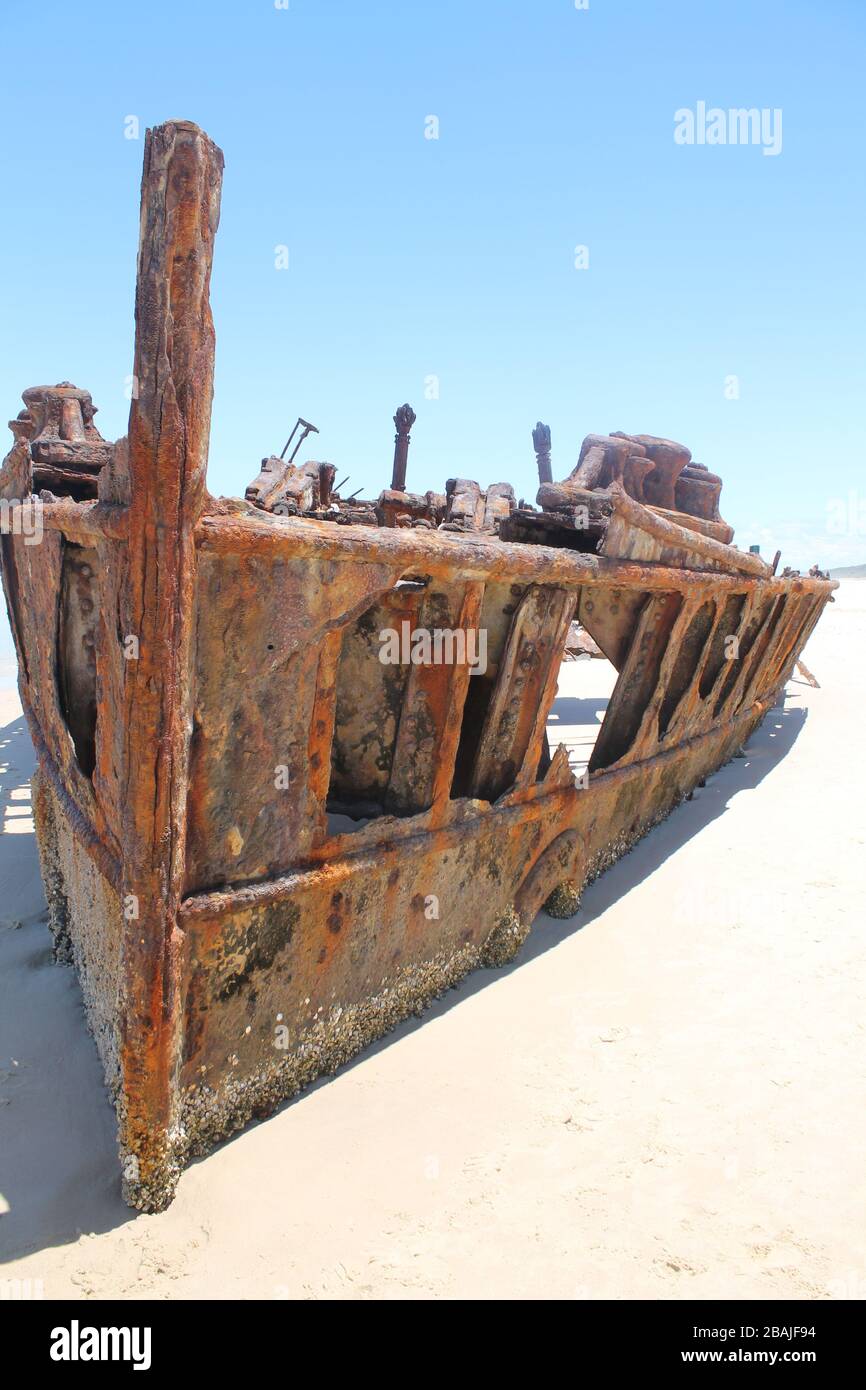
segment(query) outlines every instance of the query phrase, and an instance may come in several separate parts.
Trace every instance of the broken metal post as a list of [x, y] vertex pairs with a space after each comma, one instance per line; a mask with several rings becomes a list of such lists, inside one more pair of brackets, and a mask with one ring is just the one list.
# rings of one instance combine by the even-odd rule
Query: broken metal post
[[550, 427], [539, 421], [532, 432], [533, 446], [536, 454], [538, 475], [540, 484], [552, 483], [551, 454], [551, 434]]
[[289, 459], [290, 464], [293, 462], [305, 438], [311, 433], [319, 433], [318, 428], [299, 416], [295, 425], [279, 457], [283, 459], [299, 427], [303, 427], [295, 447]]
[[177, 1101], [171, 1082], [179, 1036], [179, 959], [181, 936], [177, 921], [184, 869], [189, 742], [192, 725], [191, 639], [195, 608], [195, 529], [207, 496], [205, 484], [213, 387], [214, 334], [209, 302], [209, 285], [223, 170], [222, 153], [195, 124], [171, 121], [147, 132], [141, 194], [141, 233], [136, 294], [135, 376], [139, 386], [129, 418], [129, 467], [131, 491], [126, 578], [119, 591], [119, 613], [106, 615], [124, 636], [133, 636], [138, 658], [123, 661], [122, 763], [123, 899], [132, 906], [122, 947], [126, 1000], [121, 1026], [121, 1056], [124, 1115], [121, 1141], [127, 1194], [134, 1205], [157, 1209], [171, 1197], [164, 1189], [167, 1154], [160, 1154], [156, 1133], [169, 1145]]
[[334, 489], [334, 481], [336, 473], [335, 466], [326, 462], [322, 462], [318, 464], [319, 476], [319, 503], [321, 507], [329, 507], [331, 500], [331, 496]]
[[391, 486], [392, 490], [405, 491], [407, 468], [407, 463], [410, 431], [416, 419], [416, 415], [411, 406], [407, 403], [398, 408], [393, 418], [396, 428], [394, 457]]

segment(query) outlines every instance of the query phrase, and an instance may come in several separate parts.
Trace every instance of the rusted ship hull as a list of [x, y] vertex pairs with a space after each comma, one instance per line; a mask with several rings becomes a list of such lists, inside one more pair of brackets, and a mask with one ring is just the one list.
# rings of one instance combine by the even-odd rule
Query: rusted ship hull
[[[453, 479], [442, 496], [405, 493], [407, 417], [399, 419], [395, 485], [370, 513], [328, 500], [334, 474], [268, 466], [242, 501], [213, 501], [204, 487], [214, 358], [208, 287], [223, 164], [220, 153], [195, 126], [174, 122], [147, 135], [136, 311], [135, 396], [127, 438], [110, 447], [96, 434], [89, 397], [67, 386], [30, 393], [0, 478], [3, 499], [39, 508], [40, 544], [13, 527], [2, 538], [3, 581], [19, 659], [21, 695], [38, 755], [33, 806], [53, 930], [61, 952], [75, 962], [117, 1112], [125, 1195], [132, 1205], [154, 1211], [168, 1203], [184, 1163], [349, 1058], [475, 968], [511, 960], [540, 908], [571, 916], [583, 887], [741, 747], [772, 705], [835, 586], [817, 579], [778, 579], [759, 558], [735, 550], [716, 508], [718, 489], [668, 441], [592, 435], [570, 480], [541, 484], [540, 511], [516, 505], [505, 484], [486, 492]], [[549, 752], [545, 732], [570, 625], [578, 618], [620, 673], [587, 772], [577, 782], [563, 747]], [[379, 633], [409, 629], [486, 635], [487, 667], [381, 662]]]

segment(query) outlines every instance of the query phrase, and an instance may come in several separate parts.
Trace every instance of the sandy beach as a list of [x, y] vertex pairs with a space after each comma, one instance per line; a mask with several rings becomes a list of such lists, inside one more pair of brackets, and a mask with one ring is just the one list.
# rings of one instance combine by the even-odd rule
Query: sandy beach
[[[53, 963], [28, 800], [33, 753], [14, 689], [0, 691], [0, 1214], [0, 1295], [27, 1286], [46, 1298], [389, 1299], [516, 1298], [862, 1298], [866, 1293], [866, 1105], [866, 954], [863, 949], [863, 890], [866, 865], [866, 749], [862, 721], [866, 660], [866, 581], [847, 580], [824, 615], [804, 655], [821, 688], [794, 679], [747, 749], [587, 891], [576, 919], [557, 923], [541, 915], [514, 966], [480, 972], [348, 1066], [185, 1172], [173, 1207], [161, 1215], [136, 1215], [121, 1202], [112, 1112], [72, 971]], [[605, 664], [586, 661], [564, 665], [558, 701], [563, 724], [592, 722], [593, 682]]]

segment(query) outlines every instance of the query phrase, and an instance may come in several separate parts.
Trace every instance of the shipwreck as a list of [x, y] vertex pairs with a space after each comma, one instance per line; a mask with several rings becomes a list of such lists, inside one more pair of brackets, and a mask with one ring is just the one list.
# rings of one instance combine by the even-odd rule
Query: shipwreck
[[[133, 395], [127, 436], [110, 444], [98, 433], [90, 394], [67, 383], [28, 389], [0, 475], [3, 586], [17, 650], [21, 698], [37, 754], [32, 803], [56, 952], [74, 963], [117, 1114], [124, 1195], [134, 1207], [158, 1211], [170, 1201], [184, 1163], [345, 1061], [476, 968], [512, 959], [540, 909], [572, 916], [583, 888], [741, 748], [773, 704], [836, 585], [818, 577], [781, 577], [759, 555], [738, 550], [718, 508], [722, 481], [674, 441], [637, 434], [589, 435], [569, 476], [553, 481], [548, 428], [533, 431], [541, 487], [530, 505], [505, 484], [450, 478], [441, 492], [406, 490], [412, 408], [398, 409], [392, 485], [375, 498], [343, 497], [332, 464], [295, 461], [313, 427], [305, 420], [290, 457], [267, 457], [241, 500], [213, 499], [205, 488], [215, 349], [208, 288], [221, 192], [223, 155], [196, 125], [173, 121], [147, 133], [142, 184]], [[584, 777], [546, 734], [558, 673], [576, 622], [619, 673]], [[485, 638], [485, 660], [380, 660], [382, 633], [408, 630]]]

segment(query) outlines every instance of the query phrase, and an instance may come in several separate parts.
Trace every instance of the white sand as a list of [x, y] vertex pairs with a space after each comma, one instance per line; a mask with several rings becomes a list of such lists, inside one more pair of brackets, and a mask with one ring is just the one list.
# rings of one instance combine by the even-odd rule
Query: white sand
[[[72, 972], [52, 964], [26, 790], [32, 757], [13, 694], [1, 696], [3, 833], [0, 837], [0, 915], [24, 925], [0, 931], [0, 1190], [9, 1209], [0, 1219], [0, 1252], [0, 1278], [41, 1280], [46, 1297], [266, 1298], [637, 1297], [863, 1297], [866, 1292], [864, 1237], [864, 851], [866, 582], [847, 581], [810, 642], [807, 660], [823, 688], [791, 682], [785, 707], [753, 739], [749, 757], [732, 763], [589, 891], [574, 924], [540, 919], [515, 967], [473, 976], [422, 1021], [405, 1026], [350, 1067], [186, 1172], [173, 1208], [159, 1216], [133, 1215], [120, 1201], [112, 1122]], [[587, 674], [602, 662], [566, 665], [561, 695], [585, 699]]]

